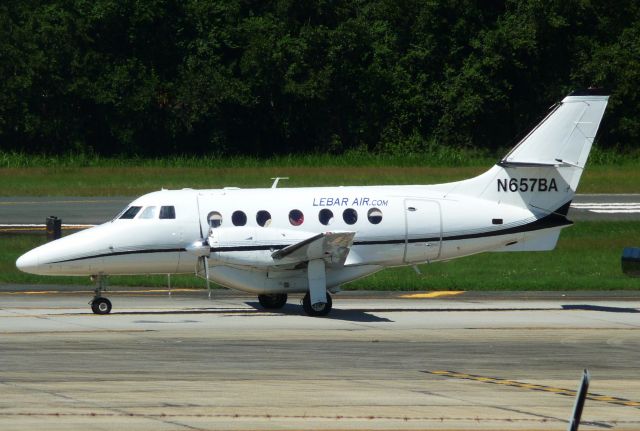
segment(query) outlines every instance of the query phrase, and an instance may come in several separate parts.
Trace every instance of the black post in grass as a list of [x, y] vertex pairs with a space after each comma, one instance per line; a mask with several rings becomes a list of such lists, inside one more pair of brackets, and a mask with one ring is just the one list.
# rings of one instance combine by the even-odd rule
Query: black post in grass
[[46, 231], [47, 241], [50, 241], [61, 238], [61, 228], [62, 220], [55, 216], [48, 216], [46, 220]]
[[640, 248], [634, 247], [628, 247], [624, 248], [621, 260], [621, 264], [623, 273], [630, 276], [635, 277], [640, 277]]

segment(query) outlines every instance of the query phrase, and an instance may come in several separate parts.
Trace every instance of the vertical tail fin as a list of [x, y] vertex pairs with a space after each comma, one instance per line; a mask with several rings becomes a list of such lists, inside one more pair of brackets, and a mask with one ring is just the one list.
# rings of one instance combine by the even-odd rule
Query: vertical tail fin
[[475, 178], [455, 184], [453, 192], [469, 195], [513, 205], [528, 207], [534, 211], [539, 210], [546, 213], [553, 213], [565, 206], [572, 200], [576, 190], [608, 101], [608, 96], [597, 89], [571, 93], [555, 106], [551, 112], [496, 165], [485, 173]]
[[[507, 154], [500, 163], [505, 166], [529, 165], [558, 166], [569, 166], [584, 169], [591, 148], [608, 101], [608, 97], [595, 90], [588, 90], [583, 92], [575, 92], [564, 98], [562, 102], [556, 105], [552, 112]], [[578, 186], [579, 174], [571, 185], [574, 191]]]

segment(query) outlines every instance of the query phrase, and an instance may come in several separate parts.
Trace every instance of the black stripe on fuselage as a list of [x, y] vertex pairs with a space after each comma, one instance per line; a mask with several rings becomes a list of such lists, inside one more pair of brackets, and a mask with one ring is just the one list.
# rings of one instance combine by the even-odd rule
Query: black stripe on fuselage
[[[188, 251], [184, 248], [172, 248], [170, 249], [145, 249], [124, 251], [105, 253], [58, 261], [50, 262], [45, 264], [64, 263], [91, 259], [105, 257], [140, 254], [167, 253], [183, 252]], [[211, 252], [250, 251], [271, 250], [273, 251], [281, 249], [287, 246], [289, 244], [281, 245], [240, 246], [232, 247], [211, 247]]]
[[[374, 245], [397, 244], [440, 241], [449, 241], [482, 238], [514, 234], [565, 226], [573, 224], [572, 222], [558, 212], [554, 212], [544, 217], [523, 225], [503, 229], [472, 233], [439, 237], [430, 237], [406, 239], [407, 238], [384, 240], [360, 241], [354, 241], [353, 245]], [[145, 254], [175, 252], [182, 252], [187, 250], [184, 248], [174, 248], [170, 249], [148, 249], [113, 252], [58, 261], [48, 263], [48, 264], [63, 263], [105, 257], [139, 254]], [[238, 246], [216, 247], [211, 247], [210, 252], [263, 251], [267, 250], [272, 251], [283, 249], [291, 244], [274, 244], [272, 245]]]
[[124, 251], [104, 253], [95, 255], [87, 256], [65, 260], [50, 262], [46, 264], [63, 263], [91, 259], [103, 257], [109, 257], [126, 255], [137, 254], [169, 253], [182, 252], [187, 250], [184, 248], [172, 248], [170, 249], [145, 249]]
[[503, 229], [480, 232], [439, 237], [434, 237], [394, 240], [366, 241], [356, 241], [353, 245], [376, 245], [410, 243], [441, 241], [449, 241], [481, 238], [515, 234], [570, 225], [574, 223], [559, 213], [552, 213], [544, 217], [520, 226], [515, 226]]
[[238, 246], [216, 247], [211, 247], [210, 252], [222, 252], [245, 251], [257, 251], [268, 250], [273, 251], [282, 249], [292, 244], [279, 244], [277, 245], [270, 245], [248, 246]]

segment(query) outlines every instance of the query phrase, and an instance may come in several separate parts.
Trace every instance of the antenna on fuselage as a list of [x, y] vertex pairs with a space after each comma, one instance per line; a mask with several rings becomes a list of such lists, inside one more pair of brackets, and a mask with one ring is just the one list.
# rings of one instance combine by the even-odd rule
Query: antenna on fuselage
[[277, 188], [277, 186], [280, 180], [287, 180], [290, 178], [288, 177], [273, 177], [269, 179], [275, 180], [274, 181], [272, 184], [271, 188]]

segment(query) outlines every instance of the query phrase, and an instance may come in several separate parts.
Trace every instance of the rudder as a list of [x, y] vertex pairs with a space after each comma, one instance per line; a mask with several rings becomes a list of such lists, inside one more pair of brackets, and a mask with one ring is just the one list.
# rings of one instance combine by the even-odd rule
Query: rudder
[[536, 212], [553, 213], [570, 202], [574, 196], [609, 98], [599, 90], [586, 90], [572, 93], [552, 108], [550, 113], [499, 162], [488, 171], [472, 179], [452, 184], [456, 186], [449, 192], [468, 195], [512, 205], [527, 207]]

